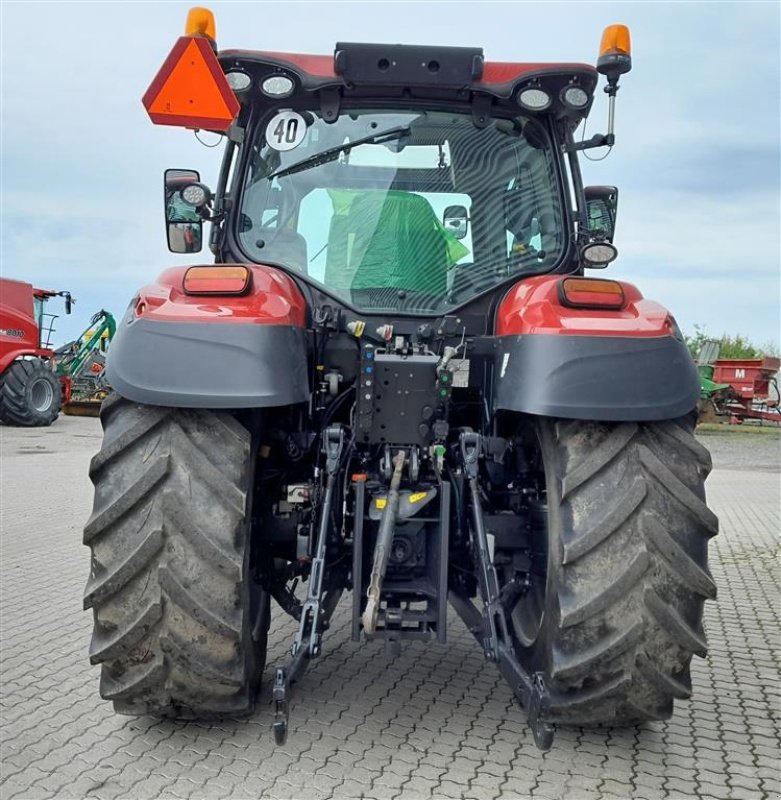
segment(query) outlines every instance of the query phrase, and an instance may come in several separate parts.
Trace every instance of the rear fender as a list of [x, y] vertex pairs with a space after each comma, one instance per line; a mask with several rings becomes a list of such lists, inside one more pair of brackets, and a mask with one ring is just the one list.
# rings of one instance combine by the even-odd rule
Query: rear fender
[[239, 408], [279, 406], [309, 401], [306, 330], [306, 303], [295, 283], [281, 271], [266, 266], [253, 266], [249, 289], [241, 296], [211, 295], [190, 296], [183, 292], [183, 280], [187, 267], [178, 267], [164, 271], [154, 284], [144, 287], [130, 304], [109, 350], [106, 372], [110, 384], [120, 395], [136, 402], [177, 407], [208, 408]]
[[574, 419], [613, 421], [653, 421], [681, 417], [694, 409], [699, 397], [699, 376], [675, 320], [663, 306], [644, 298], [635, 286], [621, 281], [627, 303], [621, 310], [574, 309], [563, 306], [559, 297], [560, 276], [540, 276], [516, 284], [501, 301], [496, 316], [497, 353], [494, 374], [494, 405], [495, 409]]

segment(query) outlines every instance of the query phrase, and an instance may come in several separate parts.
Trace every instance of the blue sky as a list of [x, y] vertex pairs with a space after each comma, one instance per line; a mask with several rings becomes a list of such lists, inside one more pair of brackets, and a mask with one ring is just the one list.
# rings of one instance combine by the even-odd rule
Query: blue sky
[[[633, 39], [633, 71], [623, 79], [617, 106], [617, 145], [607, 160], [582, 165], [586, 183], [619, 185], [618, 260], [606, 274], [636, 283], [644, 294], [670, 307], [687, 333], [700, 323], [710, 334], [742, 333], [759, 342], [779, 341], [780, 183], [780, 5], [776, 3], [554, 3], [487, 2], [213, 3], [219, 47], [331, 53], [336, 41], [375, 41], [482, 46], [490, 60], [594, 62], [603, 26], [617, 21], [630, 25]], [[182, 29], [190, 3], [2, 2], [1, 85], [2, 226], [0, 252], [2, 274], [50, 288], [71, 290], [78, 299], [73, 316], [59, 319], [58, 343], [76, 335], [101, 306], [120, 316], [134, 291], [168, 266], [193, 260], [167, 252], [162, 213], [162, 173], [166, 167], [195, 168], [214, 187], [221, 149], [206, 149], [187, 130], [152, 126], [139, 100]], [[607, 104], [600, 91], [586, 134], [605, 131]]]

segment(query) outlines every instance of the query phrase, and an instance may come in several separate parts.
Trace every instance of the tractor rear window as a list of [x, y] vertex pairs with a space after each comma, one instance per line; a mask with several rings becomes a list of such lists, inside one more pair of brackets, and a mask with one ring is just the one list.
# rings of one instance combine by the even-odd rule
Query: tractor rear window
[[239, 236], [244, 251], [253, 261], [276, 264], [306, 276], [351, 305], [365, 311], [393, 310], [414, 313], [436, 313], [460, 304], [517, 274], [549, 271], [557, 262], [565, 245], [557, 183], [547, 136], [534, 121], [494, 120], [484, 128], [476, 128], [470, 115], [457, 112], [345, 111], [336, 123], [327, 124], [314, 112], [277, 111], [258, 126], [242, 190]]

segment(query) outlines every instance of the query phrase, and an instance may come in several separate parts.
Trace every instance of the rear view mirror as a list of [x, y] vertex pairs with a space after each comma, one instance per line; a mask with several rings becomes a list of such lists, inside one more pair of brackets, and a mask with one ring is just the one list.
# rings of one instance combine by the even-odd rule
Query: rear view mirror
[[72, 305], [76, 302], [69, 291], [62, 291], [55, 293], [64, 299], [64, 303], [65, 313], [69, 316], [72, 312]]
[[463, 206], [448, 206], [445, 210], [443, 216], [443, 224], [446, 230], [450, 233], [457, 239], [462, 239], [466, 237], [468, 230], [468, 210]]
[[177, 253], [190, 253], [199, 252], [202, 248], [202, 225], [200, 222], [196, 223], [177, 223], [169, 222], [167, 231], [168, 245], [170, 251]]
[[618, 188], [610, 186], [591, 186], [585, 188], [586, 205], [588, 226], [589, 233], [596, 239], [606, 240], [612, 243], [614, 237], [616, 221], [618, 196]]
[[181, 195], [181, 190], [185, 187], [199, 182], [200, 176], [197, 171], [191, 170], [170, 169], [165, 171], [164, 182], [164, 192], [165, 212], [167, 228], [167, 241], [169, 250], [176, 253], [188, 253], [199, 252], [202, 248], [202, 221], [199, 209], [184, 201]]

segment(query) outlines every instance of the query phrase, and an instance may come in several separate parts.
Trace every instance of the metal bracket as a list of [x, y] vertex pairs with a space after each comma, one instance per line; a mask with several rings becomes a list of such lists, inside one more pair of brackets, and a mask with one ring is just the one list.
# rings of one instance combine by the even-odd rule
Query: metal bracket
[[326, 488], [322, 506], [315, 552], [315, 556], [312, 561], [307, 599], [302, 606], [299, 627], [291, 651], [292, 659], [286, 667], [276, 668], [273, 695], [275, 717], [273, 727], [275, 740], [278, 745], [284, 744], [287, 738], [289, 711], [290, 685], [305, 668], [309, 660], [318, 656], [321, 651], [322, 632], [327, 626], [336, 602], [329, 603], [323, 588], [326, 563], [326, 546], [335, 486], [344, 448], [344, 429], [337, 424], [324, 430], [322, 450], [326, 457]]
[[344, 429], [340, 426], [331, 426], [324, 431], [323, 451], [326, 456], [326, 471], [329, 477], [336, 474], [344, 447]]
[[333, 501], [333, 493], [344, 447], [344, 430], [339, 424], [328, 428], [324, 431], [322, 450], [326, 457], [326, 470], [327, 478], [314, 557], [311, 566], [308, 594], [302, 609], [299, 629], [293, 647], [294, 657], [300, 648], [306, 646], [309, 657], [319, 656], [321, 643], [321, 623], [323, 592], [323, 582], [326, 564], [326, 545]]
[[535, 744], [540, 750], [547, 751], [552, 747], [555, 731], [554, 726], [549, 722], [545, 721], [544, 716], [547, 709], [547, 702], [548, 694], [541, 674], [536, 672], [533, 676], [534, 688], [530, 695], [527, 707], [528, 720]]
[[489, 95], [485, 94], [473, 93], [471, 106], [472, 108], [472, 116], [474, 125], [478, 128], [484, 128], [489, 124], [491, 116], [491, 108], [493, 104], [493, 98]]
[[275, 716], [273, 724], [273, 729], [276, 745], [282, 745], [286, 743], [287, 736], [289, 713], [289, 684], [286, 673], [285, 668], [277, 668], [275, 674], [275, 679], [272, 694], [274, 705], [274, 712]]
[[479, 460], [483, 449], [482, 436], [471, 431], [463, 431], [460, 436], [463, 469], [467, 477], [471, 494], [474, 541], [478, 566], [478, 582], [484, 603], [484, 638], [483, 645], [488, 660], [498, 661], [499, 639], [507, 640], [506, 621], [500, 598], [498, 580], [491, 556], [483, 516], [478, 483]]
[[479, 588], [483, 603], [482, 614], [469, 600], [451, 593], [451, 602], [482, 646], [487, 658], [495, 662], [528, 715], [528, 720], [535, 743], [543, 751], [551, 748], [555, 727], [545, 719], [550, 698], [541, 673], [528, 674], [516, 657], [509, 632], [498, 579], [488, 544], [478, 483], [479, 461], [484, 449], [481, 435], [465, 430], [460, 436], [462, 465], [470, 486], [473, 529]]
[[229, 140], [237, 144], [243, 144], [245, 137], [245, 128], [241, 127], [235, 122], [230, 125], [227, 135]]
[[327, 87], [320, 90], [320, 107], [323, 118], [326, 123], [334, 123], [338, 118], [341, 105], [341, 93], [339, 87]]

